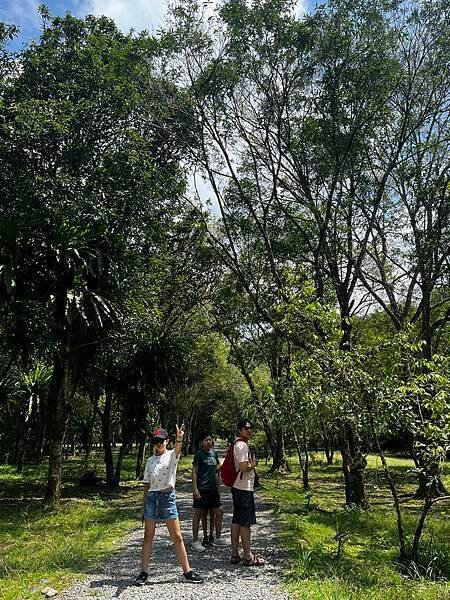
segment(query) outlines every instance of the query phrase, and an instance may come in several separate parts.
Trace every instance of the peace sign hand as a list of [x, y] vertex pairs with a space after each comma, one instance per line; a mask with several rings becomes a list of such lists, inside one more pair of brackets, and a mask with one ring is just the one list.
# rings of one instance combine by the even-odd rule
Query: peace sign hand
[[183, 440], [185, 431], [184, 430], [184, 425], [183, 423], [179, 428], [177, 423], [176, 428], [176, 443], [174, 451], [176, 456], [179, 457], [181, 453]]

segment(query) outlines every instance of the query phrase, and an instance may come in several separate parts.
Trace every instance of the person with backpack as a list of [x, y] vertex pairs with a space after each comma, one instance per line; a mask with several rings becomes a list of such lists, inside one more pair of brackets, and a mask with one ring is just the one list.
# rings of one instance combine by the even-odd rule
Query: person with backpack
[[[253, 427], [251, 421], [244, 419], [237, 424], [238, 436], [230, 446], [221, 469], [221, 474], [223, 482], [231, 487], [233, 502], [233, 512], [231, 532], [232, 553], [230, 560], [231, 564], [238, 565], [242, 560], [242, 565], [247, 567], [254, 566], [262, 566], [266, 563], [262, 557], [253, 553], [251, 549], [251, 526], [256, 524], [256, 516], [254, 492], [255, 468], [257, 464], [257, 460], [250, 450], [248, 443], [251, 437]], [[239, 552], [239, 544], [241, 540], [243, 551], [243, 557]]]
[[144, 490], [142, 510], [142, 519], [145, 524], [144, 538], [142, 548], [141, 571], [135, 581], [135, 585], [141, 586], [146, 584], [148, 577], [148, 569], [157, 522], [164, 522], [168, 530], [173, 543], [177, 557], [182, 567], [184, 581], [191, 583], [203, 583], [203, 578], [191, 569], [181, 533], [176, 502], [175, 486], [177, 466], [181, 452], [184, 433], [184, 427], [179, 428], [177, 424], [176, 431], [176, 443], [174, 449], [168, 450], [169, 435], [165, 429], [159, 428], [154, 431], [151, 442], [156, 452], [147, 461], [144, 473]]
[[[204, 552], [207, 546], [214, 545], [227, 545], [221, 536], [223, 510], [221, 506], [220, 491], [220, 474], [219, 470], [220, 464], [217, 453], [213, 448], [214, 443], [211, 433], [205, 432], [200, 435], [200, 448], [194, 455], [192, 471], [193, 495], [193, 505], [194, 509], [193, 522], [193, 539], [191, 548], [197, 552]], [[202, 522], [204, 535], [202, 544], [198, 539], [200, 522]], [[208, 512], [210, 516], [210, 533], [208, 537], [207, 522]], [[215, 527], [216, 538], [214, 538], [214, 525]]]

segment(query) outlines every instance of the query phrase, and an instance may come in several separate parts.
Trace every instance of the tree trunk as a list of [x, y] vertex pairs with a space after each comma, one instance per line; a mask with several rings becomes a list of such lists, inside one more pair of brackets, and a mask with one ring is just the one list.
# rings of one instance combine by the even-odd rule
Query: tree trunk
[[352, 425], [346, 423], [341, 425], [339, 439], [342, 458], [342, 468], [344, 476], [345, 486], [346, 506], [354, 505], [366, 508], [368, 505], [365, 494], [365, 484], [364, 473], [367, 462], [361, 450], [360, 441]]
[[59, 503], [61, 495], [61, 470], [63, 455], [63, 449], [65, 433], [61, 428], [61, 422], [55, 430], [53, 434], [51, 433], [52, 438], [49, 447], [49, 464], [47, 486], [44, 499], [44, 504], [52, 506], [57, 506]]
[[136, 466], [135, 478], [138, 480], [142, 480], [144, 471], [144, 457], [147, 435], [145, 430], [139, 432], [138, 443], [138, 448]]
[[374, 438], [379, 456], [380, 456], [386, 478], [393, 498], [397, 519], [397, 530], [399, 543], [400, 557], [404, 561], [407, 557], [407, 550], [406, 537], [402, 513], [401, 512], [400, 501], [395, 483], [387, 464], [386, 458], [375, 429], [373, 416], [371, 412], [370, 419], [370, 424], [372, 436]]
[[16, 415], [15, 421], [13, 427], [11, 428], [17, 435], [11, 435], [9, 443], [8, 464], [11, 465], [18, 465], [20, 455], [23, 444], [23, 433], [25, 416], [21, 410], [20, 413]]
[[33, 394], [31, 406], [31, 412], [28, 425], [28, 431], [27, 440], [25, 445], [24, 462], [27, 463], [38, 463], [39, 461], [42, 450], [43, 424], [42, 403], [40, 396], [36, 394]]
[[84, 470], [88, 470], [89, 466], [89, 461], [92, 449], [93, 441], [93, 436], [92, 429], [88, 429], [90, 430], [87, 432], [85, 441], [83, 449], [83, 466]]
[[[426, 499], [429, 492], [428, 487], [428, 481], [427, 477], [423, 472], [419, 471], [418, 475], [419, 479], [419, 485], [415, 493], [414, 492], [414, 497], [418, 499]], [[442, 480], [441, 475], [436, 476], [437, 479], [436, 486], [434, 486], [434, 497], [445, 496], [449, 494]]]
[[29, 397], [28, 406], [25, 415], [17, 459], [17, 473], [22, 473], [23, 469], [24, 463], [28, 461], [30, 457], [36, 448], [35, 440], [32, 438], [35, 438], [35, 430], [38, 426], [39, 398], [35, 392]]
[[325, 427], [321, 426], [321, 436], [322, 438], [324, 451], [326, 458], [327, 465], [331, 466], [333, 464], [334, 452], [334, 436], [328, 433]]
[[420, 542], [426, 518], [431, 508], [433, 503], [432, 498], [430, 493], [425, 499], [425, 500], [418, 523], [415, 532], [412, 549], [411, 556], [411, 560], [418, 564]]
[[133, 433], [132, 420], [130, 419], [130, 415], [126, 415], [122, 410], [121, 437], [121, 445], [118, 456], [116, 466], [114, 478], [117, 487], [120, 483], [122, 466], [124, 456], [130, 453], [132, 446], [132, 437]]
[[328, 438], [324, 438], [324, 450], [326, 458], [327, 465], [330, 466], [333, 464], [334, 452], [333, 446], [330, 442]]
[[33, 440], [32, 453], [29, 458], [36, 464], [40, 464], [43, 459], [43, 450], [46, 437], [47, 406], [47, 401], [46, 397], [40, 397], [35, 427], [33, 431]]
[[111, 418], [113, 395], [111, 390], [108, 385], [105, 391], [105, 404], [104, 409], [101, 413], [102, 442], [104, 451], [104, 456], [106, 475], [106, 487], [115, 487], [114, 470], [114, 464], [111, 441]]
[[[339, 440], [339, 446], [342, 458], [342, 468], [344, 476], [346, 504], [348, 506], [354, 505], [366, 508], [368, 504], [365, 493], [365, 469], [367, 461], [362, 452], [361, 447], [361, 442], [356, 428], [352, 423], [346, 422], [340, 423]], [[351, 351], [352, 331], [352, 325], [350, 315], [350, 307], [349, 298], [345, 298], [340, 299], [341, 313], [341, 322], [342, 336], [340, 342], [340, 349], [345, 352]]]
[[47, 406], [47, 434], [49, 442], [49, 464], [47, 485], [44, 498], [44, 504], [52, 506], [57, 506], [59, 502], [61, 494], [61, 471], [64, 442], [68, 423], [70, 402], [72, 391], [72, 386], [70, 368], [66, 357], [55, 356], [53, 363], [53, 372], [51, 381]]
[[421, 285], [422, 295], [421, 303], [422, 305], [422, 311], [420, 324], [421, 326], [421, 338], [424, 343], [422, 350], [423, 357], [428, 361], [432, 359], [432, 337], [433, 333], [431, 323], [431, 293], [432, 285], [429, 279], [429, 273], [423, 273], [424, 278]]
[[[433, 355], [432, 346], [432, 342], [433, 332], [431, 322], [431, 295], [432, 285], [429, 275], [429, 268], [422, 267], [422, 282], [421, 286], [422, 294], [422, 311], [420, 324], [421, 328], [421, 338], [423, 342], [422, 355], [426, 361], [430, 361]], [[428, 482], [429, 480], [426, 474], [423, 470], [425, 467], [421, 458], [420, 454], [413, 451], [413, 459], [418, 470], [419, 480], [419, 486], [415, 493], [415, 497], [419, 499], [427, 499], [429, 492]], [[437, 497], [441, 495], [447, 495], [448, 493], [442, 480], [438, 463], [430, 467], [436, 472], [436, 485], [433, 486], [433, 497]], [[426, 256], [421, 258], [426, 266], [430, 264], [430, 260], [426, 260]], [[427, 367], [425, 366], [423, 371], [427, 372]]]
[[196, 423], [196, 418], [197, 416], [196, 411], [192, 411], [190, 419], [185, 431], [184, 444], [187, 449], [187, 454], [194, 454], [197, 449], [195, 442], [195, 433], [194, 431]]
[[76, 436], [75, 433], [72, 437], [70, 447], [70, 453], [72, 457], [75, 457], [77, 453], [77, 445]]
[[240, 370], [249, 388], [254, 406], [260, 411], [260, 415], [266, 436], [266, 438], [270, 448], [270, 452], [272, 459], [272, 464], [270, 471], [275, 471], [278, 467], [276, 466], [279, 461], [279, 457], [277, 455], [277, 443], [276, 434], [274, 435], [269, 420], [266, 415], [263, 407], [260, 406], [257, 390], [243, 358], [241, 354], [234, 344], [231, 338], [228, 339], [236, 354], [236, 356]]
[[122, 443], [117, 460], [114, 476], [114, 485], [117, 486], [120, 484], [121, 472], [123, 461], [123, 457], [126, 455], [127, 451], [127, 446], [123, 441]]
[[432, 497], [447, 496], [448, 492], [442, 480], [439, 463], [435, 463], [434, 465], [424, 465], [422, 460], [420, 454], [412, 450], [412, 456], [415, 466], [418, 471], [419, 484], [414, 496], [416, 499], [426, 499], [430, 492], [429, 485], [429, 478], [426, 473], [425, 469], [432, 469], [435, 474], [435, 484], [432, 488]]
[[284, 437], [284, 433], [282, 427], [278, 426], [275, 429], [275, 440], [271, 440], [276, 442], [271, 446], [273, 462], [270, 471], [272, 472], [277, 470], [286, 471], [290, 471], [290, 470], [285, 454]]
[[[266, 437], [267, 442], [269, 446], [270, 457], [271, 457], [273, 462], [276, 454], [276, 441], [273, 434], [272, 428], [271, 428], [267, 418], [266, 418], [264, 413], [261, 414], [262, 423]], [[255, 400], [256, 405], [257, 400]]]
[[293, 427], [293, 435], [296, 447], [299, 460], [299, 463], [302, 475], [302, 484], [305, 491], [307, 491], [310, 489], [309, 478], [309, 467], [310, 463], [309, 456], [307, 439], [305, 431], [303, 433], [303, 441], [304, 447], [302, 452], [301, 445], [296, 432]]
[[[24, 459], [29, 430], [30, 407], [29, 406], [25, 413], [24, 418], [21, 424], [19, 431], [17, 446], [16, 467], [16, 472], [19, 474], [23, 473]], [[30, 398], [29, 403], [32, 402]]]
[[440, 480], [437, 478], [440, 466], [436, 463], [432, 463], [429, 467], [426, 473], [428, 480], [427, 492], [418, 523], [415, 531], [410, 559], [417, 563], [419, 558], [419, 551], [420, 543], [426, 519], [433, 505], [434, 499], [441, 495], [438, 490]]
[[307, 436], [305, 430], [303, 433], [304, 457], [305, 456], [303, 472], [303, 486], [305, 490], [309, 490], [310, 486], [309, 481], [309, 470], [310, 462], [308, 442]]

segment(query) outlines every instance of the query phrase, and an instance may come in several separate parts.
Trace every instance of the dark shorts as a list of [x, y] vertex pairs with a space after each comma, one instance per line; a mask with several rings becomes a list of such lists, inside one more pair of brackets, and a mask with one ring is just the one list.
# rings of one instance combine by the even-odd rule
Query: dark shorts
[[199, 490], [201, 497], [198, 499], [194, 498], [193, 503], [193, 507], [199, 509], [206, 510], [214, 508], [220, 508], [221, 504], [220, 496], [217, 490], [203, 490]]
[[253, 491], [245, 491], [232, 487], [233, 507], [233, 512], [232, 523], [241, 525], [242, 526], [250, 526], [256, 524], [255, 501]]
[[170, 490], [166, 491], [148, 491], [144, 507], [144, 517], [152, 520], [159, 521], [174, 520], [178, 518], [178, 512], [176, 502], [176, 495], [175, 490]]

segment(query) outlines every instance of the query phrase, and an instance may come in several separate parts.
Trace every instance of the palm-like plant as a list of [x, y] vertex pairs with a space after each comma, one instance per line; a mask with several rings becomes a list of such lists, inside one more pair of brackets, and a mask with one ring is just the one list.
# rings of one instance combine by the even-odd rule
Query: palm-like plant
[[[39, 433], [43, 433], [42, 430], [44, 423], [44, 413], [43, 401], [48, 391], [48, 387], [51, 379], [52, 369], [44, 363], [38, 362], [35, 366], [28, 371], [20, 371], [17, 386], [18, 397], [21, 404], [19, 408], [22, 418], [22, 430], [19, 439], [19, 444], [17, 456], [17, 472], [21, 474], [27, 453], [28, 448], [31, 453], [31, 447], [37, 459], [39, 452], [39, 441], [43, 440]], [[35, 443], [31, 443], [30, 436], [32, 432]]]

